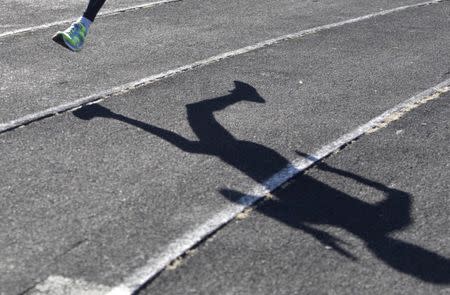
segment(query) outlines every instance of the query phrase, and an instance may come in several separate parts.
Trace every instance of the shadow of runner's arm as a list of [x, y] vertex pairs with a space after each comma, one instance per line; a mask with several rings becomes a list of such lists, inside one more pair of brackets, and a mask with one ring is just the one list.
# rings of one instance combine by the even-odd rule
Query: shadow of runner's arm
[[186, 152], [195, 153], [200, 153], [200, 146], [197, 141], [192, 141], [185, 138], [171, 131], [155, 126], [118, 114], [113, 112], [107, 108], [97, 104], [93, 104], [73, 112], [74, 115], [79, 118], [85, 120], [90, 120], [96, 117], [106, 118], [110, 119], [114, 119], [134, 126], [159, 137], [172, 144], [182, 150]]
[[199, 145], [197, 141], [192, 141], [185, 138], [181, 136], [174, 132], [155, 126], [133, 119], [120, 115], [116, 115], [115, 119], [122, 121], [122, 122], [130, 124], [139, 128], [147, 132], [157, 136], [166, 141], [172, 144], [178, 148], [186, 152], [193, 153], [200, 153]]

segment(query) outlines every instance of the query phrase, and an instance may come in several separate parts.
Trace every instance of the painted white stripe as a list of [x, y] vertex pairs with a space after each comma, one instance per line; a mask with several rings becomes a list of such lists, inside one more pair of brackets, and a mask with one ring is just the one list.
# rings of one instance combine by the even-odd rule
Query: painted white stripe
[[250, 193], [240, 199], [237, 204], [233, 204], [218, 213], [196, 228], [171, 242], [165, 249], [165, 251], [149, 259], [145, 265], [132, 273], [118, 286], [113, 288], [107, 295], [124, 295], [133, 293], [167, 266], [172, 261], [193, 247], [205, 237], [209, 235], [225, 224], [231, 221], [238, 214], [253, 204], [300, 172], [304, 171], [310, 167], [315, 163], [328, 156], [342, 147], [377, 127], [384, 126], [386, 122], [391, 122], [392, 117], [398, 118], [406, 112], [426, 102], [439, 96], [443, 93], [450, 91], [450, 79], [447, 80], [412, 97], [390, 109], [334, 141], [324, 146], [306, 158], [302, 157], [297, 158], [291, 162], [288, 166], [271, 177], [261, 185], [257, 185]]
[[43, 282], [37, 285], [32, 289], [25, 294], [30, 295], [94, 295], [106, 294], [111, 288], [107, 286], [90, 283], [79, 279], [75, 280], [59, 276], [50, 276]]
[[202, 60], [157, 74], [146, 77], [142, 79], [131, 82], [94, 94], [63, 104], [45, 109], [45, 110], [30, 114], [24, 116], [4, 123], [0, 123], [0, 133], [32, 122], [43, 118], [67, 111], [77, 108], [83, 105], [97, 101], [114, 95], [118, 95], [126, 93], [134, 89], [149, 85], [160, 80], [173, 76], [177, 74], [215, 63], [225, 59], [237, 56], [285, 41], [302, 37], [311, 34], [349, 24], [363, 21], [375, 17], [389, 14], [411, 8], [434, 4], [444, 1], [445, 0], [433, 0], [417, 4], [399, 7], [392, 9], [386, 10], [339, 22], [320, 26], [281, 36], [238, 49], [207, 58]]
[[[0, 38], [4, 38], [10, 36], [31, 32], [37, 31], [60, 25], [69, 24], [75, 21], [77, 18], [68, 19], [57, 21], [35, 26], [23, 28], [2, 33], [0, 33]], [[122, 8], [107, 10], [102, 11], [98, 15], [98, 17], [102, 17], [109, 16], [124, 12], [131, 11], [139, 9], [152, 7], [158, 5], [169, 3], [183, 1], [181, 0], [160, 0], [154, 2], [146, 3], [138, 5], [130, 6]]]

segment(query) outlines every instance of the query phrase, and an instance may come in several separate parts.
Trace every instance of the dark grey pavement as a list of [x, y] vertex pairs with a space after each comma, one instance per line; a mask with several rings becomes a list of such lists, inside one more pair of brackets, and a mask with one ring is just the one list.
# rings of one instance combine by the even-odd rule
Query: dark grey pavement
[[[48, 118], [0, 135], [0, 193], [2, 197], [0, 235], [0, 293], [11, 294], [20, 293], [51, 276], [79, 279], [97, 285], [116, 286], [134, 270], [165, 251], [169, 243], [193, 229], [233, 203], [220, 192], [227, 190], [246, 192], [282, 168], [297, 155], [296, 151], [309, 153], [419, 92], [449, 78], [450, 64], [450, 30], [450, 1], [407, 10], [288, 41], [175, 76], [79, 110]], [[300, 29], [376, 11], [374, 1], [364, 7], [341, 1], [330, 4], [311, 2], [286, 1], [277, 3], [247, 2], [261, 17], [247, 18], [241, 2], [204, 2], [200, 7], [196, 1], [185, 1], [108, 18], [98, 25], [98, 35], [82, 55], [73, 55], [43, 41], [35, 56], [26, 51], [27, 46], [50, 32], [43, 31], [13, 38], [15, 44], [2, 42], [0, 48], [9, 52], [8, 58], [0, 61], [11, 66], [4, 72], [21, 78], [5, 82], [8, 86], [0, 109], [9, 119], [51, 105], [60, 100], [39, 100], [49, 92], [60, 93], [68, 101], [96, 91], [230, 49]], [[155, 48], [146, 52], [140, 44], [116, 42], [112, 47], [106, 46], [108, 26], [132, 19], [144, 34], [159, 34], [159, 41], [150, 40]], [[57, 54], [68, 63], [68, 56], [75, 58], [79, 74], [58, 73], [55, 79], [48, 54]], [[82, 85], [88, 80], [92, 81], [81, 92], [69, 91], [71, 85]], [[142, 25], [147, 22], [162, 25], [150, 33]], [[199, 15], [207, 16], [199, 26], [184, 21], [198, 19]], [[181, 39], [169, 46], [163, 40], [173, 38], [172, 31]], [[120, 29], [118, 33], [125, 40], [133, 39]], [[447, 254], [436, 241], [437, 252]], [[176, 285], [169, 284], [167, 290], [176, 292]], [[362, 233], [357, 233], [353, 241], [361, 241]], [[61, 79], [72, 82], [60, 88]], [[197, 39], [188, 39], [196, 33], [203, 32]], [[178, 15], [191, 15], [181, 20]], [[304, 10], [295, 5], [306, 5]], [[54, 66], [62, 67], [59, 60]]]
[[330, 0], [317, 2], [311, 1], [282, 0], [278, 1], [242, 0], [217, 0], [213, 1], [187, 0], [107, 17], [100, 20], [93, 26], [83, 54], [75, 54], [49, 41], [55, 32], [64, 26], [0, 39], [0, 123], [73, 100], [126, 83], [133, 81], [224, 52], [304, 29], [335, 22], [407, 4], [421, 2], [416, 0], [389, 1], [385, 0], [369, 1]]
[[295, 177], [285, 187], [274, 192], [273, 198], [255, 206], [246, 219], [234, 221], [203, 244], [181, 262], [175, 270], [166, 270], [139, 294], [450, 294], [450, 227], [448, 198], [450, 189], [450, 147], [450, 95], [447, 95], [420, 107], [386, 128], [363, 137], [300, 176]]
[[[0, 6], [0, 34], [21, 29], [44, 25], [50, 23], [78, 17], [83, 12], [86, 7], [87, 1], [83, 0], [41, 0], [37, 1], [33, 0], [28, 1], [22, 0], [3, 0]], [[103, 11], [109, 11], [152, 2], [152, 0], [108, 0], [105, 5]]]

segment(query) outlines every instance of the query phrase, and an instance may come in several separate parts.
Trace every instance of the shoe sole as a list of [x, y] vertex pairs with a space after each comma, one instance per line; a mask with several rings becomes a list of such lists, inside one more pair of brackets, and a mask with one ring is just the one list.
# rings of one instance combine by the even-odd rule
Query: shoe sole
[[67, 49], [69, 49], [70, 51], [77, 52], [81, 50], [72, 47], [68, 44], [67, 43], [64, 39], [63, 34], [62, 32], [57, 32], [52, 38], [53, 41]]

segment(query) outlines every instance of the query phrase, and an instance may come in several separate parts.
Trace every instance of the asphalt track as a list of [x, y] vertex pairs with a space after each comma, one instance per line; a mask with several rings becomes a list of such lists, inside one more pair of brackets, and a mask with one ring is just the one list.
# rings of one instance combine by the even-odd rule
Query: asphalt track
[[[349, 4], [348, 1], [309, 2], [286, 0], [266, 3], [257, 0], [247, 1], [199, 1], [194, 0], [167, 4], [107, 17], [93, 27], [89, 50], [80, 55], [71, 54], [49, 42], [49, 37], [65, 26], [53, 27], [31, 33], [0, 38], [1, 49], [0, 74], [2, 78], [0, 110], [1, 123], [82, 97], [203, 59], [272, 38], [310, 28], [368, 14], [403, 5], [420, 2], [404, 1], [397, 3], [385, 4], [393, 1], [367, 1], [362, 5]], [[77, 71], [72, 70], [74, 61], [77, 65]]]
[[[286, 193], [278, 190], [275, 195], [284, 200], [304, 184], [310, 194], [319, 195], [319, 204], [306, 201], [291, 204], [298, 212], [284, 211], [268, 201], [254, 208], [256, 215], [247, 220], [204, 228], [207, 223], [235, 206], [236, 197], [246, 194], [302, 155], [310, 154], [409, 98], [450, 78], [450, 5], [448, 1], [409, 8], [293, 38], [159, 79], [155, 82], [108, 97], [94, 105], [48, 117], [0, 134], [1, 166], [0, 294], [72, 294], [129, 293], [151, 279], [142, 293], [274, 293], [386, 293], [393, 288], [400, 293], [427, 293], [448, 292], [448, 219], [446, 215], [448, 188], [448, 95], [443, 94], [395, 123], [401, 127], [383, 129], [356, 142], [290, 184]], [[85, 52], [74, 55], [48, 41], [56, 26], [0, 37], [1, 93], [0, 116], [3, 123], [223, 53], [295, 32], [421, 2], [415, 1], [317, 1], [181, 1], [104, 16], [97, 22]], [[77, 6], [64, 8], [58, 20], [44, 3], [34, 7], [35, 20], [28, 22], [30, 11], [23, 11], [14, 24], [3, 11], [1, 21], [18, 29], [72, 17]], [[196, 235], [218, 230], [216, 240], [199, 246], [194, 257], [174, 273], [166, 271], [155, 280], [157, 273], [200, 240]], [[377, 228], [377, 211], [368, 204], [383, 198], [379, 188], [397, 204], [408, 195], [405, 210], [387, 208], [385, 226]], [[390, 250], [379, 245], [386, 241], [399, 244], [398, 248], [419, 257], [418, 265], [390, 261]], [[303, 222], [326, 223], [339, 229], [322, 228], [343, 240], [352, 242], [351, 251], [336, 247], [328, 235], [305, 226]], [[418, 270], [423, 256], [436, 263], [428, 277]], [[326, 202], [340, 209], [335, 220], [319, 210]], [[347, 210], [368, 210], [366, 221], [362, 213], [347, 220]], [[350, 177], [366, 185], [343, 181], [342, 171], [352, 171]], [[324, 177], [320, 167], [340, 167]], [[110, 9], [125, 7], [123, 1], [110, 2]], [[15, 0], [2, 5], [13, 8], [20, 4]], [[330, 200], [330, 187], [340, 200]], [[405, 244], [390, 233], [396, 230]], [[380, 154], [377, 144], [382, 144], [386, 152]], [[289, 237], [289, 242], [277, 243]], [[126, 5], [143, 4], [137, 1]]]
[[[448, 217], [449, 205], [447, 198], [449, 190], [450, 164], [447, 146], [435, 143], [449, 142], [450, 98], [448, 94], [409, 113], [402, 119], [375, 133], [366, 135], [303, 174], [294, 178], [281, 189], [274, 191], [271, 197], [238, 220], [234, 221], [182, 260], [178, 261], [147, 287], [141, 294], [371, 294], [448, 294], [450, 281], [450, 230]], [[370, 157], [366, 156], [368, 151], [374, 154]]]
[[[83, 12], [86, 6], [86, 1], [80, 0], [33, 1], [15, 0], [4, 0], [0, 7], [2, 11], [0, 15], [0, 36], [4, 35], [8, 35], [13, 32], [17, 33], [37, 30], [51, 24], [68, 20], [79, 16], [80, 12]], [[158, 3], [162, 1], [156, 0], [152, 2], [147, 0], [134, 0], [132, 1], [120, 0], [106, 2], [100, 15], [123, 10], [129, 10], [133, 7], [147, 6], [152, 3]]]

